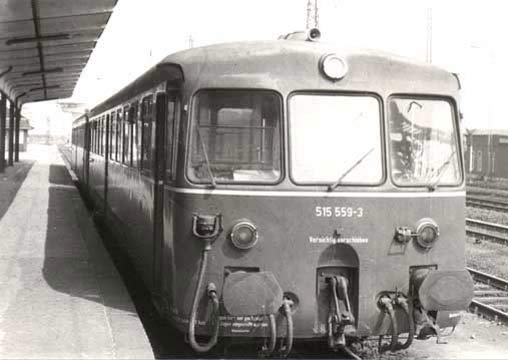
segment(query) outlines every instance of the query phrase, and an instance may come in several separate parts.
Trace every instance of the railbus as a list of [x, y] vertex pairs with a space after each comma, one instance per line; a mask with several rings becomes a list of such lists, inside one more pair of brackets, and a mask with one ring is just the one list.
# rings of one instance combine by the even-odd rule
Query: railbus
[[[209, 352], [221, 338], [258, 339], [265, 354], [289, 354], [294, 340], [326, 341], [331, 349], [347, 348], [350, 339], [389, 335], [386, 347], [393, 351], [410, 346], [416, 334], [440, 334], [440, 328], [455, 326], [472, 299], [472, 280], [465, 268], [465, 190], [458, 103], [460, 85], [455, 75], [434, 66], [372, 51], [352, 52], [319, 41], [317, 30], [293, 34], [272, 41], [242, 42], [189, 49], [170, 55], [130, 84], [73, 122], [73, 166], [83, 189], [127, 252], [161, 314], [187, 335], [194, 351]], [[399, 337], [401, 333], [409, 333], [403, 342]]]

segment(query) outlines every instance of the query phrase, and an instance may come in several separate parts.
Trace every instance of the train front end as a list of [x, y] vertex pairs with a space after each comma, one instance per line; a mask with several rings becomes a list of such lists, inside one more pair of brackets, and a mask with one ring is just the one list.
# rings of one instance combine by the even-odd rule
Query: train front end
[[[457, 102], [458, 85], [453, 75], [429, 66], [413, 64], [378, 56], [332, 56], [318, 47], [294, 45], [295, 64], [275, 64], [276, 56], [265, 59], [273, 74], [291, 74], [291, 66], [306, 64], [298, 79], [271, 81], [271, 85], [250, 89], [242, 85], [256, 83], [250, 75], [236, 89], [231, 88], [241, 75], [219, 88], [204, 87], [190, 95], [185, 176], [180, 179], [186, 186], [173, 188], [167, 211], [172, 217], [167, 226], [174, 238], [170, 251], [173, 274], [190, 274], [183, 279], [173, 275], [168, 282], [172, 292], [172, 316], [188, 333], [217, 336], [266, 338], [266, 352], [274, 351], [276, 339], [282, 339], [282, 352], [287, 351], [294, 339], [325, 339], [331, 348], [345, 347], [347, 338], [388, 335], [386, 347], [392, 350], [408, 347], [415, 335], [440, 335], [440, 328], [455, 326], [472, 299], [472, 281], [465, 267], [465, 238], [464, 219], [465, 193]], [[202, 351], [210, 348], [193, 340], [195, 349]], [[410, 333], [404, 340], [398, 338], [400, 333]]]

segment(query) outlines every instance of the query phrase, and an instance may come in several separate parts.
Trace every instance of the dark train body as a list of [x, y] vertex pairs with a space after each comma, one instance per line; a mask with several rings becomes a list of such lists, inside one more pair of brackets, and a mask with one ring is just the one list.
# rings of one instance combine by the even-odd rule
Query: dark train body
[[[453, 326], [459, 321], [458, 311], [466, 309], [472, 295], [471, 279], [465, 270], [464, 247], [465, 189], [457, 104], [459, 83], [453, 75], [432, 66], [371, 53], [351, 54], [318, 42], [289, 40], [227, 44], [198, 48], [170, 55], [130, 85], [74, 122], [72, 164], [83, 189], [118, 235], [162, 314], [184, 332], [224, 336], [286, 339], [286, 348], [293, 338], [328, 339], [330, 347], [345, 346], [344, 335], [360, 337], [392, 333], [392, 349], [398, 348], [396, 334], [424, 327]], [[190, 342], [197, 351], [205, 351], [213, 345], [213, 335], [209, 347]], [[219, 315], [219, 330], [212, 325]]]

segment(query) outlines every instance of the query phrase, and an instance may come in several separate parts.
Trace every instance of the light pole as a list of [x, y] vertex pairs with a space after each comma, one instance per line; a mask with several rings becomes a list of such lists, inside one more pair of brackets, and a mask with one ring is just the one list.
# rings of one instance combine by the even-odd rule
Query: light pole
[[426, 62], [430, 64], [431, 62], [432, 64], [432, 49], [433, 31], [432, 27], [433, 23], [432, 16], [432, 8], [427, 8], [426, 21], [426, 41], [427, 39], [426, 46]]

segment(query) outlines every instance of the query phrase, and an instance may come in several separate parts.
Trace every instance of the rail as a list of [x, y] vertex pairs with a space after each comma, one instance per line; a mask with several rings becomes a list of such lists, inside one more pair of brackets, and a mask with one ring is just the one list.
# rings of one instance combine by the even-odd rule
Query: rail
[[508, 211], [508, 201], [501, 201], [494, 199], [490, 196], [480, 196], [468, 194], [466, 198], [466, 205], [469, 206], [481, 208], [490, 210], [494, 210], [504, 212]]
[[466, 218], [466, 234], [473, 237], [503, 244], [508, 245], [508, 226], [498, 224], [479, 220], [468, 218]]
[[508, 281], [492, 275], [471, 268], [467, 268], [475, 282], [475, 297], [470, 305], [471, 311], [485, 318], [508, 325]]
[[498, 289], [508, 292], [508, 280], [503, 279], [480, 271], [472, 268], [467, 268], [474, 280], [477, 281], [490, 285]]

